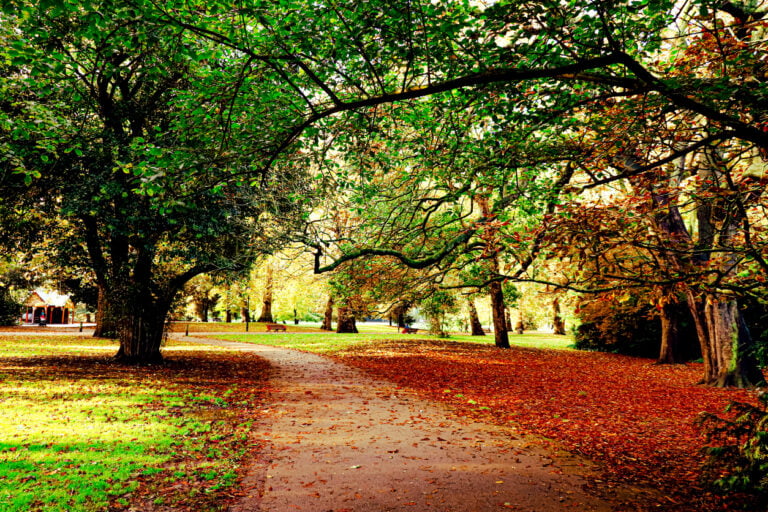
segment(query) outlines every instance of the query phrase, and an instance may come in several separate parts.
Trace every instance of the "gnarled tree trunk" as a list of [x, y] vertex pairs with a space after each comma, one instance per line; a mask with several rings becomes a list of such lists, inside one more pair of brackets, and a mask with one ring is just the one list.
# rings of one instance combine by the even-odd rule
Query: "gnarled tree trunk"
[[720, 386], [752, 387], [765, 382], [763, 375], [752, 352], [752, 339], [740, 312], [736, 301], [710, 294], [697, 298], [690, 290], [688, 294], [689, 308], [693, 317], [699, 340], [704, 364], [704, 377], [702, 382], [709, 385]]
[[659, 354], [657, 361], [658, 364], [675, 364], [685, 362], [686, 352], [690, 352], [682, 339], [681, 327], [682, 317], [684, 313], [680, 310], [681, 305], [667, 298], [673, 293], [669, 291], [662, 298], [662, 304], [659, 313], [661, 325], [661, 342]]
[[165, 337], [165, 324], [168, 308], [160, 304], [134, 303], [125, 305], [132, 309], [120, 321], [120, 347], [115, 357], [118, 361], [129, 364], [139, 364], [154, 363], [162, 361], [161, 346]]
[[130, 284], [115, 287], [109, 295], [111, 304], [119, 316], [119, 333], [120, 347], [115, 357], [118, 361], [129, 364], [139, 364], [154, 363], [162, 361], [161, 348], [165, 335], [166, 320], [174, 294], [178, 289], [164, 290], [161, 296], [157, 296], [150, 291], [151, 275], [136, 275]]
[[354, 314], [349, 306], [339, 306], [338, 311], [337, 328], [336, 333], [357, 333], [356, 322]]

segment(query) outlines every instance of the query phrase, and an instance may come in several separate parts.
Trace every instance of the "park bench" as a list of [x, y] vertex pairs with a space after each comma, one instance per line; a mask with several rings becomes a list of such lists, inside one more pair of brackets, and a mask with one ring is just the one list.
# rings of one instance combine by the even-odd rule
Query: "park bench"
[[268, 324], [270, 323], [266, 324], [266, 328], [267, 332], [287, 331], [286, 330], [286, 326], [279, 324]]
[[408, 327], [404, 327], [401, 332], [404, 334], [412, 334], [417, 333], [418, 329], [416, 328]]

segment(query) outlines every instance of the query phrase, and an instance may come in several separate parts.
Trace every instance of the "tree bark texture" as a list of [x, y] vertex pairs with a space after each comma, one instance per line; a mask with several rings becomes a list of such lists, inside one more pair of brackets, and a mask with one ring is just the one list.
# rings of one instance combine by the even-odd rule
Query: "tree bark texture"
[[271, 264], [266, 267], [265, 287], [263, 295], [263, 304], [261, 314], [257, 322], [274, 322], [272, 311], [273, 289], [273, 270]]
[[[740, 213], [728, 202], [710, 196], [709, 191], [718, 185], [728, 170], [719, 165], [716, 155], [710, 152], [708, 156], [708, 165], [701, 165], [698, 169], [700, 199], [694, 204], [697, 221], [695, 237], [691, 236], [676, 204], [677, 195], [666, 191], [653, 191], [653, 200], [658, 209], [655, 220], [663, 236], [660, 241], [671, 249], [658, 251], [664, 269], [675, 273], [703, 266], [711, 262], [712, 252], [722, 248], [729, 248], [740, 227]], [[712, 291], [697, 293], [690, 285], [686, 290], [687, 305], [694, 323], [704, 365], [702, 383], [715, 386], [751, 387], [764, 382], [764, 377], [752, 353], [753, 342], [735, 300]], [[670, 339], [662, 341], [660, 360], [669, 358], [672, 331], [665, 333]], [[727, 257], [720, 267], [724, 274], [733, 274], [737, 265]], [[672, 329], [671, 323], [667, 323], [667, 328]]]
[[505, 310], [504, 297], [501, 283], [498, 281], [493, 281], [488, 285], [491, 302], [492, 316], [494, 329], [495, 345], [500, 348], [510, 348], [506, 319], [505, 318]]
[[699, 340], [704, 364], [704, 374], [703, 383], [720, 387], [734, 386], [739, 387], [753, 387], [765, 382], [763, 375], [751, 350], [752, 339], [735, 301], [724, 297], [718, 297], [710, 294], [700, 299], [688, 291], [689, 308], [693, 317]]
[[354, 314], [348, 306], [342, 306], [338, 308], [337, 333], [358, 333]]
[[471, 335], [476, 336], [483, 336], [486, 334], [483, 329], [477, 311], [476, 307], [472, 299], [467, 299], [468, 306], [469, 312], [470, 323]]
[[323, 321], [321, 327], [322, 330], [331, 331], [333, 330], [332, 325], [332, 321], [334, 301], [333, 297], [329, 296], [326, 306]]
[[679, 318], [672, 304], [664, 304], [661, 309], [660, 313], [661, 327], [661, 343], [659, 355], [657, 362], [661, 364], [675, 364], [681, 362], [679, 356], [679, 347], [680, 343], [679, 332]]
[[120, 313], [119, 329], [120, 347], [116, 356], [117, 361], [129, 364], [139, 364], [154, 363], [162, 361], [161, 346], [165, 337], [165, 324], [171, 301], [153, 298], [147, 286], [127, 286], [111, 294], [112, 303]]
[[110, 305], [107, 293], [103, 286], [98, 286], [97, 310], [96, 315], [96, 325], [93, 337], [116, 338], [119, 336], [117, 321], [114, 311]]

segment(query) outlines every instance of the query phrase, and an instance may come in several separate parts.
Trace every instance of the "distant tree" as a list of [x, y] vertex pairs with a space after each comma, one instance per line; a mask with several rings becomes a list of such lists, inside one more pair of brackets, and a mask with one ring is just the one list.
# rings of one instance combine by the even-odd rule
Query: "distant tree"
[[430, 332], [442, 338], [448, 337], [445, 327], [446, 316], [458, 311], [458, 304], [455, 295], [445, 290], [436, 290], [418, 303], [421, 312], [427, 319], [429, 324]]
[[9, 326], [16, 325], [19, 323], [21, 312], [21, 305], [18, 301], [14, 299], [9, 289], [4, 286], [0, 286], [0, 326]]
[[329, 331], [333, 330], [332, 325], [333, 312], [334, 302], [333, 296], [329, 294], [324, 312], [321, 328], [323, 330]]
[[262, 293], [262, 306], [261, 313], [257, 321], [260, 322], [274, 322], [272, 311], [274, 283], [274, 279], [273, 275], [274, 271], [271, 263], [267, 263], [265, 266], [265, 272], [264, 285]]
[[467, 301], [469, 316], [469, 323], [471, 331], [471, 335], [476, 336], [484, 336], [485, 332], [482, 327], [474, 301], [472, 297], [468, 297]]

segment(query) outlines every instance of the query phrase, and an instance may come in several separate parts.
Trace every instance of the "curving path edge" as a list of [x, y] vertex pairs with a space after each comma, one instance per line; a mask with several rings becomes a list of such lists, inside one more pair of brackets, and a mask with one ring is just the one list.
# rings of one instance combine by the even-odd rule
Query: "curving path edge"
[[183, 337], [185, 341], [213, 344], [252, 352], [268, 360], [274, 369], [264, 422], [254, 427], [253, 438], [267, 441], [267, 453], [248, 470], [244, 483], [248, 494], [229, 510], [233, 512], [271, 511], [356, 512], [403, 511], [478, 512], [504, 510], [540, 512], [559, 511], [614, 511], [617, 502], [589, 494], [584, 485], [591, 470], [576, 458], [568, 456], [555, 458], [511, 429], [476, 422], [453, 414], [447, 406], [419, 398], [410, 392], [325, 357], [289, 349], [203, 338]]

